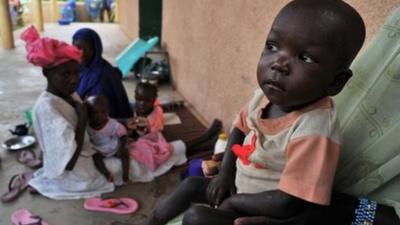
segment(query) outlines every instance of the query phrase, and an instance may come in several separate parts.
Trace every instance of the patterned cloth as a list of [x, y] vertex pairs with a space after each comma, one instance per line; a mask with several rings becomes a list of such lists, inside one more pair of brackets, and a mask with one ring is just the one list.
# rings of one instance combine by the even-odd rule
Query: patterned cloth
[[125, 127], [115, 119], [109, 118], [107, 123], [102, 129], [98, 130], [93, 129], [88, 126], [87, 131], [89, 135], [91, 143], [93, 144], [95, 149], [100, 152], [106, 157], [114, 156], [117, 152], [121, 144], [120, 137], [127, 135], [127, 131]]
[[253, 98], [240, 112], [235, 122], [235, 126], [247, 135], [242, 147], [234, 146], [233, 151], [238, 155], [236, 179], [235, 183], [239, 193], [256, 193], [270, 190], [279, 189], [289, 194], [313, 203], [326, 205], [330, 203], [331, 190], [340, 153], [339, 126], [336, 116], [336, 111], [332, 101], [328, 96], [310, 105], [281, 117], [265, 119], [261, 119], [262, 108], [268, 104], [268, 100], [259, 88]]
[[400, 10], [398, 7], [389, 17], [365, 49], [357, 57], [351, 67], [354, 73], [353, 77], [342, 92], [335, 99], [338, 105], [338, 115], [342, 123], [343, 137], [343, 147], [335, 183], [335, 189], [359, 196], [365, 196], [376, 201], [394, 206], [398, 215], [400, 215], [400, 143], [399, 139], [400, 129]]
[[74, 60], [80, 63], [81, 61], [81, 51], [75, 47], [64, 42], [49, 38], [40, 38], [40, 35], [36, 29], [36, 28], [32, 25], [24, 31], [21, 35], [21, 39], [26, 42], [27, 60], [34, 65], [46, 68], [50, 66], [56, 66], [70, 60]]

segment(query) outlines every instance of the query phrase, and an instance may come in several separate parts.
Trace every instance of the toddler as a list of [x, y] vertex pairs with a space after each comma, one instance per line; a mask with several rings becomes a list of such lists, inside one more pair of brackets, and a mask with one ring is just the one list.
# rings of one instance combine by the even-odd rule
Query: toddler
[[169, 159], [172, 154], [172, 149], [161, 133], [164, 125], [163, 110], [157, 99], [157, 87], [148, 83], [138, 83], [135, 90], [135, 97], [134, 116], [132, 120], [127, 123], [128, 128], [139, 138], [136, 141], [129, 144], [129, 151], [132, 158], [145, 165], [149, 169], [153, 171], [160, 165]]
[[104, 158], [116, 156], [121, 159], [122, 165], [123, 179], [124, 183], [129, 181], [129, 155], [126, 147], [127, 141], [127, 131], [125, 127], [116, 120], [108, 117], [108, 107], [106, 98], [102, 96], [91, 96], [85, 101], [88, 111], [88, 126], [87, 130], [92, 144], [97, 151], [93, 156], [94, 163], [96, 167], [109, 181], [113, 181], [113, 176], [107, 169], [103, 160]]
[[[183, 218], [183, 224], [239, 224], [239, 217], [265, 216], [275, 218], [287, 218], [295, 216], [307, 207], [312, 207], [330, 204], [331, 191], [340, 151], [339, 125], [335, 107], [330, 97], [339, 93], [352, 74], [349, 67], [362, 45], [365, 35], [365, 28], [361, 17], [353, 8], [343, 1], [335, 0], [297, 0], [289, 3], [278, 13], [269, 32], [257, 69], [257, 79], [259, 87], [254, 96], [239, 113], [228, 141], [227, 147], [219, 174], [212, 179], [195, 177], [187, 179], [166, 200], [162, 202], [146, 220], [145, 224], [157, 225], [164, 224], [182, 212], [186, 211]], [[190, 205], [194, 203], [208, 203], [211, 207], [201, 205]]]

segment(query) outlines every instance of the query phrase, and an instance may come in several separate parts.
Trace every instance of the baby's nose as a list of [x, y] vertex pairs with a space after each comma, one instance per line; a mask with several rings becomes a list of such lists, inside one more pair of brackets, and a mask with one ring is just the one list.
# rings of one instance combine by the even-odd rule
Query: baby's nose
[[286, 74], [289, 72], [289, 58], [288, 56], [284, 54], [280, 54], [273, 63], [271, 67], [272, 69], [283, 73]]

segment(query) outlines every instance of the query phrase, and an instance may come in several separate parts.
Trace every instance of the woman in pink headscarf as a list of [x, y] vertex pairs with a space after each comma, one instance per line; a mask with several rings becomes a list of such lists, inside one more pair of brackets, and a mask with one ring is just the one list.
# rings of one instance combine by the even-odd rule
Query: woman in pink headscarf
[[25, 31], [20, 37], [26, 42], [27, 60], [34, 65], [42, 67], [44, 76], [47, 80], [47, 88], [39, 97], [33, 109], [33, 119], [34, 129], [40, 146], [43, 152], [43, 167], [36, 172], [29, 185], [41, 194], [52, 199], [68, 199], [85, 198], [99, 195], [106, 192], [114, 191], [114, 184], [109, 182], [96, 170], [91, 156], [93, 152], [85, 132], [87, 117], [87, 112], [80, 99], [75, 92], [79, 81], [79, 64], [81, 60], [81, 52], [76, 48], [63, 42], [48, 38], [40, 38], [39, 34], [33, 26]]

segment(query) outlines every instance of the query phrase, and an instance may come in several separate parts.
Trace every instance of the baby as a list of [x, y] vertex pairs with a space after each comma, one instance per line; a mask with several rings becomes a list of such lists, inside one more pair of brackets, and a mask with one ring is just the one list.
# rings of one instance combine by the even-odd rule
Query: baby
[[123, 182], [129, 182], [129, 164], [130, 158], [126, 147], [127, 141], [127, 131], [125, 127], [116, 120], [108, 117], [108, 109], [107, 100], [102, 96], [90, 96], [85, 101], [88, 111], [88, 126], [87, 130], [91, 141], [97, 151], [93, 156], [94, 163], [96, 167], [109, 181], [113, 181], [114, 177], [107, 169], [102, 159], [115, 156], [121, 159], [123, 174]]

